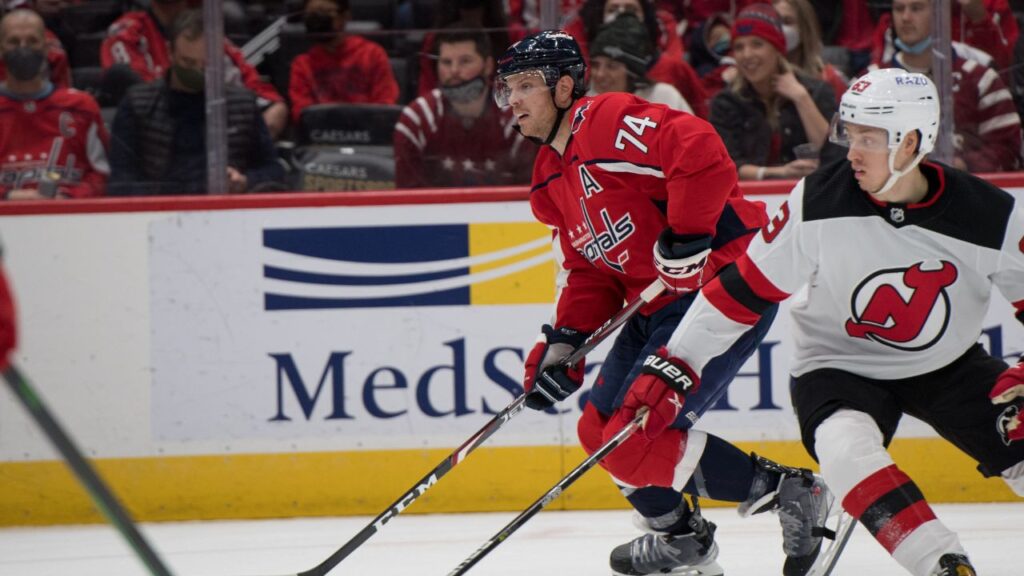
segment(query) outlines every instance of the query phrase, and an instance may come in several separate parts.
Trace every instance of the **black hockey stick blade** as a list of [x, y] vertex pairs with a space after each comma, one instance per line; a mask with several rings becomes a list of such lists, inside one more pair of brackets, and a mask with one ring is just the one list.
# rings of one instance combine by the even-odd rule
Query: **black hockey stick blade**
[[643, 423], [647, 412], [647, 408], [642, 408], [628, 425], [624, 427], [603, 445], [513, 520], [487, 541], [477, 550], [453, 570], [447, 576], [460, 576], [464, 574], [490, 552], [508, 538], [531, 518], [557, 498], [577, 480], [630, 437]]
[[127, 512], [108, 488], [72, 441], [46, 406], [34, 389], [15, 366], [11, 365], [2, 372], [3, 379], [39, 425], [62, 456], [77, 478], [84, 486], [98, 508], [107, 519], [122, 535], [152, 576], [171, 576], [171, 573], [139, 531]]
[[[301, 573], [296, 576], [324, 576], [370, 538], [392, 519], [403, 511], [452, 469], [525, 407], [525, 395], [519, 395], [513, 402], [499, 413], [440, 463], [346, 543], [318, 565]], [[647, 303], [655, 299], [665, 289], [660, 280], [656, 280], [638, 296], [591, 334], [579, 348], [562, 360], [563, 364], [574, 365], [638, 312]]]

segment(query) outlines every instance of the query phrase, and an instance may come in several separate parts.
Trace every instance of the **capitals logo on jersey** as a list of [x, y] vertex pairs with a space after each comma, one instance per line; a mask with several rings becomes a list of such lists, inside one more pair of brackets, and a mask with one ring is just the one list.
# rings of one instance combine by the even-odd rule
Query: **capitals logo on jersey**
[[936, 343], [942, 336], [949, 325], [950, 315], [950, 299], [946, 289], [958, 279], [958, 271], [951, 262], [938, 261], [915, 263], [908, 268], [882, 270], [872, 274], [857, 286], [851, 298], [851, 317], [845, 323], [846, 333], [852, 337], [866, 339], [901, 350], [913, 351], [926, 349]]

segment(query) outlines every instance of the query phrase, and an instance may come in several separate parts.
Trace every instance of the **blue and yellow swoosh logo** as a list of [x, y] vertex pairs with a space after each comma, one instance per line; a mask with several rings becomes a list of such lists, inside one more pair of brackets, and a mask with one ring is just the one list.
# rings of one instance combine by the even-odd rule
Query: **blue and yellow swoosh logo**
[[554, 300], [554, 269], [550, 248], [550, 233], [544, 226], [534, 223], [475, 223], [471, 224], [316, 228], [266, 229], [263, 234], [263, 288], [265, 309], [269, 311], [311, 309], [417, 306], [545, 303]]

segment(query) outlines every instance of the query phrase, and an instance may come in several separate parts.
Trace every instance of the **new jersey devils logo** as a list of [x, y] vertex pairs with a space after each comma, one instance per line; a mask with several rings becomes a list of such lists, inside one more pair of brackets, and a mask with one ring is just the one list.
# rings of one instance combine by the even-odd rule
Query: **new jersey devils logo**
[[577, 109], [574, 115], [571, 125], [571, 133], [574, 134], [581, 128], [583, 122], [586, 118], [585, 113], [588, 109], [590, 105], [590, 102], [586, 102]]
[[876, 272], [863, 281], [854, 291], [851, 302], [852, 317], [845, 323], [846, 333], [853, 337], [866, 339], [901, 350], [912, 351], [925, 349], [933, 345], [943, 334], [949, 322], [950, 312], [949, 297], [945, 289], [954, 283], [959, 275], [953, 263], [941, 261], [937, 269], [926, 269], [923, 261], [905, 269], [889, 269]]
[[1009, 428], [1013, 419], [1019, 415], [1021, 408], [1015, 405], [1011, 405], [1004, 410], [997, 418], [996, 427], [999, 434], [1003, 442], [1007, 446], [1009, 446], [1013, 440], [1009, 438], [1010, 429]]

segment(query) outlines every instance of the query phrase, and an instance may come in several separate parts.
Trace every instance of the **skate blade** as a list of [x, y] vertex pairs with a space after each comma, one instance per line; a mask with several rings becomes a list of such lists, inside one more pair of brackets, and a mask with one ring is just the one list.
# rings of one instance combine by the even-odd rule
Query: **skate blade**
[[[653, 573], [651, 576], [667, 575], [672, 576], [724, 576], [724, 569], [715, 561], [713, 560], [705, 564], [698, 566], [682, 567], [670, 571]], [[612, 573], [613, 576], [626, 576], [613, 570]]]
[[847, 544], [857, 523], [855, 519], [837, 506], [839, 512], [835, 529], [835, 539], [826, 539], [828, 546], [822, 549], [815, 562], [807, 572], [807, 576], [829, 576], [834, 569], [839, 557]]

